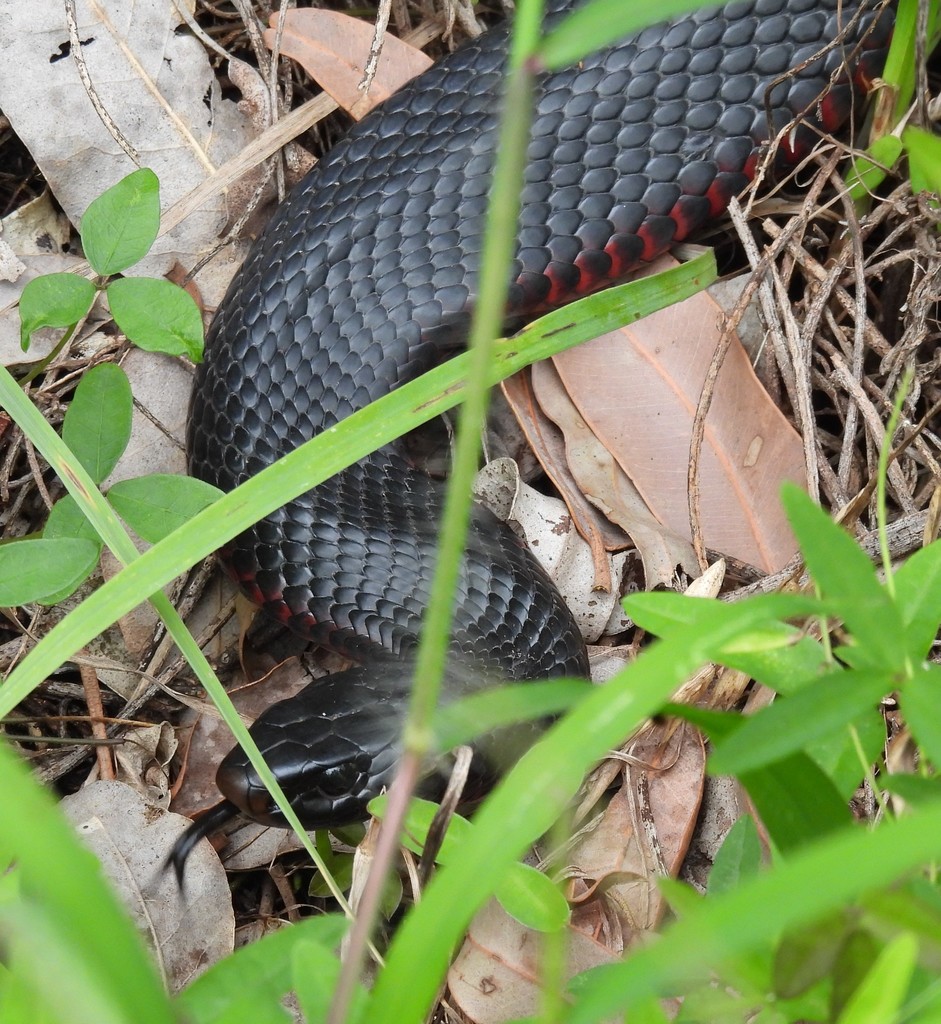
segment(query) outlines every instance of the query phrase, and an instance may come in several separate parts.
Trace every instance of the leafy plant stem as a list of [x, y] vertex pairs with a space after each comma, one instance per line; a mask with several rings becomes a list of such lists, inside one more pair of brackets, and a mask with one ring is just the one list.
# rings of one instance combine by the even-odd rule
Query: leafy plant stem
[[521, 2], [515, 22], [481, 260], [482, 271], [469, 334], [468, 382], [459, 418], [449, 486], [442, 520], [436, 563], [416, 663], [412, 694], [403, 733], [403, 759], [393, 784], [388, 813], [382, 825], [373, 866], [351, 935], [347, 955], [328, 1015], [328, 1024], [340, 1024], [345, 1020], [365, 954], [366, 942], [374, 929], [386, 875], [391, 868], [409, 797], [419, 777], [421, 765], [433, 742], [432, 722], [445, 670], [454, 604], [470, 517], [472, 486], [479, 456], [480, 436], [486, 417], [495, 340], [501, 333], [509, 288], [508, 271], [518, 221], [520, 187], [523, 176], [528, 133], [519, 129], [531, 120], [533, 76], [523, 64], [538, 42], [543, 0]]
[[22, 380], [21, 387], [25, 389], [46, 369], [65, 347], [73, 336], [80, 325], [84, 322], [84, 318], [72, 325], [66, 330], [62, 337], [48, 354], [33, 366]]
[[[704, 901], [699, 908], [664, 930], [660, 940], [637, 951], [621, 963], [588, 971], [576, 980], [577, 1000], [569, 1018], [570, 1024], [595, 1024], [649, 996], [672, 991], [674, 987], [700, 975], [705, 965], [720, 963], [776, 938], [785, 931], [805, 926], [879, 886], [884, 886], [941, 853], [941, 803], [935, 802], [921, 807], [919, 814], [883, 823], [878, 829], [849, 828], [800, 852], [715, 899]], [[776, 908], [774, 913], [755, 913], [755, 908]]]

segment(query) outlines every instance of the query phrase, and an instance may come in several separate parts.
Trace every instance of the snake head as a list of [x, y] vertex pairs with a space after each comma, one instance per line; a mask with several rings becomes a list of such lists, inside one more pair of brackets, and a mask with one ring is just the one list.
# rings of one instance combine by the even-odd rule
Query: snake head
[[[309, 829], [339, 826], [366, 819], [368, 802], [390, 784], [401, 753], [400, 736], [409, 680], [400, 685], [383, 675], [380, 683], [377, 668], [362, 666], [313, 682], [292, 698], [272, 705], [255, 722], [250, 732], [303, 825]], [[223, 759], [216, 776], [220, 791], [242, 814], [262, 824], [284, 828], [288, 825], [241, 748], [237, 746]]]

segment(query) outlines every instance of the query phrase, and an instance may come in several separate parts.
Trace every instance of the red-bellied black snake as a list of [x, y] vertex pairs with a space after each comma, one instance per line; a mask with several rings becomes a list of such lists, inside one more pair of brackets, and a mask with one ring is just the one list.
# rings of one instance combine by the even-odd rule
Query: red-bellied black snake
[[[465, 333], [477, 290], [485, 210], [492, 171], [508, 33], [499, 27], [445, 58], [353, 128], [281, 205], [232, 283], [208, 335], [205, 363], [198, 367], [187, 442], [192, 474], [228, 491], [307, 440], [427, 369]], [[632, 269], [715, 220], [750, 180], [765, 143], [795, 118], [802, 119], [777, 145], [777, 160], [791, 162], [850, 119], [855, 100], [882, 69], [893, 13], [865, 0], [740, 0], [653, 27], [538, 83], [507, 316], [513, 322], [623, 279]], [[389, 445], [270, 515], [225, 548], [223, 561], [248, 595], [303, 636], [351, 656], [357, 667], [316, 683], [263, 713], [252, 733], [304, 824], [318, 828], [363, 818], [367, 801], [388, 782], [399, 755], [399, 728], [435, 558], [441, 486], [413, 468], [399, 444]], [[573, 618], [537, 561], [506, 526], [477, 506], [461, 572], [451, 644], [450, 688], [459, 692], [493, 679], [524, 680], [588, 673], [585, 649]], [[174, 856], [179, 867], [195, 840], [237, 810], [265, 823], [284, 824], [240, 749], [223, 760], [218, 781], [227, 800], [184, 836]], [[575, 5], [569, 0], [551, 0], [553, 18]]]

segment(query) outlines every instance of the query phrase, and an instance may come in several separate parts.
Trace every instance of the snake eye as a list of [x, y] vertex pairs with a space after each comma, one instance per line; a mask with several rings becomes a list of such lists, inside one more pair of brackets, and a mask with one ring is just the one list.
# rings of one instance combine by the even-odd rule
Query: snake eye
[[357, 765], [350, 761], [325, 768], [318, 776], [318, 787], [322, 794], [328, 797], [338, 797], [353, 793], [361, 777], [361, 773]]

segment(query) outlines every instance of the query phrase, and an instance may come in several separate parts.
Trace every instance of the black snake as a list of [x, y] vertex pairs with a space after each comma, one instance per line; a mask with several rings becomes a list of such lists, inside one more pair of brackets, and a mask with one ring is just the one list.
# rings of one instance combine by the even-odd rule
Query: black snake
[[[282, 204], [234, 280], [209, 332], [205, 362], [198, 368], [189, 424], [191, 473], [227, 491], [305, 441], [430, 367], [465, 334], [477, 287], [485, 209], [493, 163], [508, 34], [500, 27], [446, 57], [353, 128]], [[741, 0], [653, 27], [538, 83], [506, 321], [515, 322], [613, 282], [716, 219], [749, 181], [765, 142], [796, 117], [803, 119], [777, 146], [777, 161], [794, 161], [850, 118], [855, 100], [881, 70], [892, 22], [891, 10], [866, 10], [864, 0]], [[388, 783], [399, 754], [399, 727], [433, 567], [441, 486], [413, 468], [400, 444], [389, 445], [261, 521], [222, 551], [223, 562], [249, 596], [301, 635], [352, 657], [357, 667], [318, 682], [266, 711], [251, 730], [301, 819], [310, 828], [363, 819], [367, 801]], [[587, 674], [586, 652], [572, 616], [534, 557], [492, 513], [475, 508], [456, 601], [448, 689], [457, 693], [489, 682]], [[217, 780], [227, 800], [193, 827], [176, 850], [179, 865], [196, 839], [236, 812], [276, 826], [284, 823], [239, 748], [223, 761]], [[575, 5], [569, 0], [551, 0], [553, 20]]]

